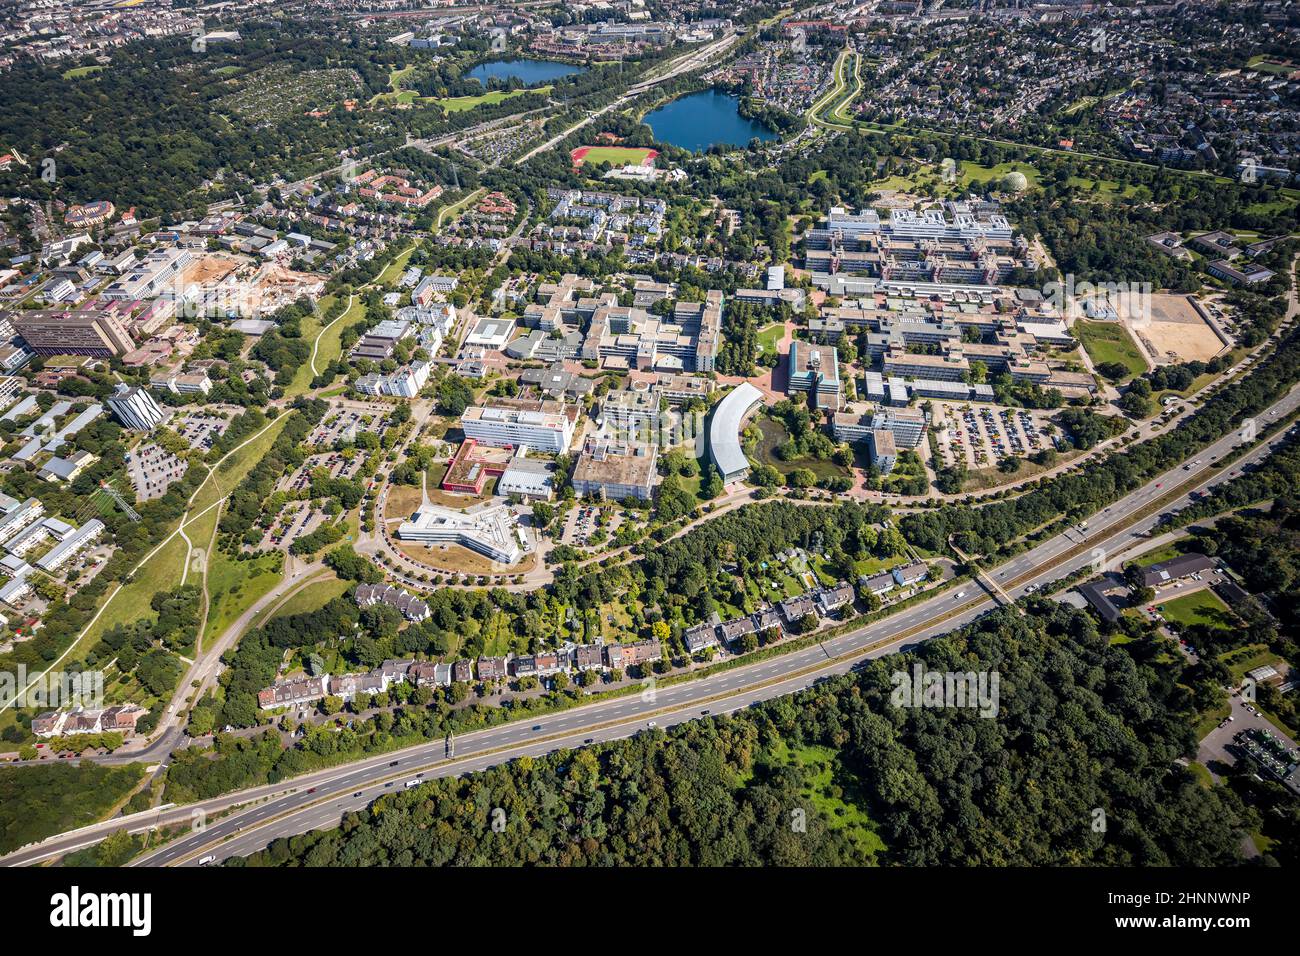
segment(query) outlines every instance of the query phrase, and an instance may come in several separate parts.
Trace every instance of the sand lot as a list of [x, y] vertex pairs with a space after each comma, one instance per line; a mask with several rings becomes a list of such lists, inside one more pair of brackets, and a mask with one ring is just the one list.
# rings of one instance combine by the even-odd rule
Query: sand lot
[[1206, 361], [1216, 356], [1226, 348], [1213, 328], [1204, 320], [1186, 295], [1155, 294], [1150, 297], [1151, 305], [1149, 322], [1142, 316], [1125, 316], [1125, 322], [1149, 358], [1155, 363], [1184, 362], [1195, 360]]
[[201, 285], [220, 281], [233, 272], [243, 263], [240, 259], [222, 254], [210, 253], [197, 256], [191, 264], [186, 268], [185, 277], [185, 285], [196, 284]]

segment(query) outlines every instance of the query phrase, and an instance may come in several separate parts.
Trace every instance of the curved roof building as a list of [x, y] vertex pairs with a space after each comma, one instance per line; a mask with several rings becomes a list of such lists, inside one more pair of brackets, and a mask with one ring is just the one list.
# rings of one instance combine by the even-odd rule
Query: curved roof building
[[740, 444], [740, 429], [745, 416], [763, 400], [763, 393], [748, 382], [743, 382], [721, 400], [714, 410], [708, 433], [708, 446], [711, 459], [718, 468], [724, 482], [728, 483], [742, 479], [749, 473], [750, 465]]

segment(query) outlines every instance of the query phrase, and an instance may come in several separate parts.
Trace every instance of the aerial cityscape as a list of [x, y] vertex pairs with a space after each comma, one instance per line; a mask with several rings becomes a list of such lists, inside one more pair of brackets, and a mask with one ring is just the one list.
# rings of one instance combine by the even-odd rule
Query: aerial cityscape
[[0, 862], [29, 868], [203, 868], [210, 874], [288, 867], [1132, 867], [1266, 870], [1300, 864], [1300, 297], [1300, 9], [1287, 0], [871, 0], [808, 5], [694, 0], [9, 0], [0, 6]]

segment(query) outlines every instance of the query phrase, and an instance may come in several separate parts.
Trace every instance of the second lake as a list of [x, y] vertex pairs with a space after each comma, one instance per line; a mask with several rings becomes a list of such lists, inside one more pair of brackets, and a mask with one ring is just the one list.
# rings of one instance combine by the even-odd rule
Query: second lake
[[706, 90], [683, 96], [649, 113], [643, 120], [650, 126], [656, 140], [696, 152], [704, 151], [715, 145], [743, 147], [753, 138], [768, 141], [776, 139], [777, 134], [760, 122], [741, 116], [739, 112], [739, 96], [715, 90]]

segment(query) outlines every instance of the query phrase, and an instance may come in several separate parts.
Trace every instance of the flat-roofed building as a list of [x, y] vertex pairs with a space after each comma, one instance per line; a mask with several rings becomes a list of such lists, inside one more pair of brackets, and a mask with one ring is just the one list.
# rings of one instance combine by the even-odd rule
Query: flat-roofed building
[[513, 447], [525, 446], [532, 450], [544, 453], [562, 454], [568, 449], [576, 428], [577, 408], [550, 401], [501, 400], [491, 405], [468, 407], [462, 415], [460, 423], [465, 436], [486, 444]]
[[872, 422], [872, 430], [887, 430], [893, 434], [897, 448], [914, 449], [920, 444], [924, 437], [928, 424], [928, 419], [925, 413], [918, 409], [902, 408], [886, 408], [877, 413]]
[[869, 432], [869, 444], [873, 467], [878, 469], [881, 474], [889, 474], [893, 469], [897, 461], [897, 449], [893, 433], [885, 429], [878, 429]]
[[838, 410], [842, 404], [842, 392], [838, 369], [838, 355], [836, 347], [813, 345], [795, 340], [791, 345], [789, 355], [789, 371], [787, 391], [791, 394], [814, 393], [816, 407]]
[[530, 499], [549, 500], [554, 494], [554, 466], [546, 461], [527, 458], [527, 449], [522, 446], [512, 458], [499, 478], [495, 493], [502, 495], [517, 495]]
[[635, 442], [612, 442], [593, 438], [588, 440], [574, 468], [572, 484], [576, 494], [614, 500], [633, 498], [649, 501], [652, 497], [656, 474], [657, 446], [649, 443]]
[[122, 355], [133, 350], [136, 346], [130, 335], [111, 311], [98, 309], [88, 310], [38, 310], [10, 313], [6, 316], [31, 351], [43, 356], [66, 354], [106, 358]]
[[521, 560], [523, 553], [518, 533], [516, 516], [506, 506], [495, 506], [470, 513], [466, 513], [426, 503], [406, 522], [400, 525], [396, 533], [398, 540], [429, 544], [458, 544], [502, 564], [513, 565]]

